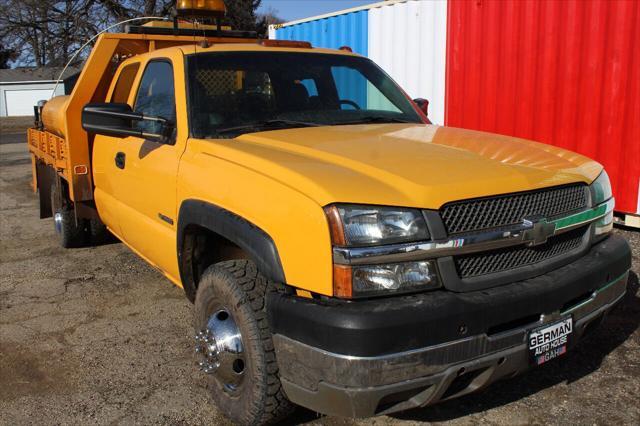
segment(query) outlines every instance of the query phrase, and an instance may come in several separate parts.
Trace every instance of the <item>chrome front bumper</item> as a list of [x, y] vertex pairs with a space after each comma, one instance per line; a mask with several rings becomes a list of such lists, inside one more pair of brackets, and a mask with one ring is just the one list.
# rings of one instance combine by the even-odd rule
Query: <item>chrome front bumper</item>
[[349, 417], [367, 417], [420, 407], [464, 395], [486, 386], [499, 379], [514, 376], [528, 369], [529, 365], [526, 337], [529, 330], [554, 321], [562, 316], [572, 315], [574, 320], [573, 344], [581, 339], [586, 332], [601, 321], [609, 310], [624, 296], [628, 277], [626, 273], [596, 290], [591, 295], [565, 310], [542, 315], [538, 321], [524, 326], [488, 336], [484, 334], [469, 337], [434, 346], [376, 357], [363, 357], [338, 354], [319, 349], [278, 334], [274, 338], [282, 385], [289, 399], [295, 403], [325, 414]]

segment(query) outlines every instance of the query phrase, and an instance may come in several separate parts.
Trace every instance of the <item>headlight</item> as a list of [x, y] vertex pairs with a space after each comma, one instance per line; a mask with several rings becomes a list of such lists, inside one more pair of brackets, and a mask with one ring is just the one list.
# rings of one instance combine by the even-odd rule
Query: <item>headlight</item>
[[[592, 183], [590, 187], [592, 198], [592, 204], [594, 207], [612, 198], [612, 190], [609, 177], [604, 169], [597, 179]], [[600, 237], [601, 238], [612, 231], [613, 227], [613, 211], [611, 211], [595, 222], [595, 234], [596, 238]]]
[[[417, 209], [354, 205], [334, 205], [325, 208], [330, 228], [333, 245], [339, 247], [363, 247], [429, 240], [429, 234], [425, 220], [421, 211]], [[440, 287], [434, 261], [422, 261], [368, 265], [334, 265], [334, 296], [345, 298], [369, 297], [381, 295], [434, 289]]]
[[610, 233], [613, 229], [613, 216], [614, 218], [613, 211], [608, 213], [603, 217], [599, 219], [595, 222], [595, 235], [598, 236], [604, 235]]
[[359, 266], [334, 265], [334, 296], [342, 298], [357, 298], [438, 289], [440, 285], [434, 261], [421, 261], [387, 264]]
[[594, 206], [608, 200], [612, 197], [612, 191], [609, 177], [604, 169], [597, 179], [591, 184], [591, 188], [592, 200]]
[[338, 246], [356, 246], [379, 245], [424, 240], [429, 238], [427, 227], [423, 216], [420, 210], [385, 207], [346, 205], [335, 205], [325, 209], [330, 224], [333, 243]]
[[379, 265], [356, 267], [353, 270], [352, 285], [353, 296], [369, 296], [384, 293], [391, 291], [398, 292], [433, 289], [439, 287], [437, 277], [433, 263], [428, 261], [420, 261], [386, 265]]

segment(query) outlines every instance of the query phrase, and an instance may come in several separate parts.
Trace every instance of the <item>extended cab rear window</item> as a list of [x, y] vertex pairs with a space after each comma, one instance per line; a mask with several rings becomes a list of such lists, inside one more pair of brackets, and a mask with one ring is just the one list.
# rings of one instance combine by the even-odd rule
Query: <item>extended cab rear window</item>
[[265, 123], [281, 123], [281, 128], [292, 127], [304, 127], [298, 123], [309, 125], [336, 125], [375, 122], [400, 122], [423, 123], [404, 93], [380, 68], [367, 58], [347, 55], [333, 54], [282, 52], [257, 52], [218, 52], [195, 54], [187, 57], [189, 119], [192, 137], [204, 138], [232, 137], [242, 133], [264, 130]]
[[113, 93], [111, 98], [111, 102], [116, 103], [127, 103], [135, 78], [139, 69], [140, 63], [135, 63], [126, 66], [123, 68], [119, 76]]

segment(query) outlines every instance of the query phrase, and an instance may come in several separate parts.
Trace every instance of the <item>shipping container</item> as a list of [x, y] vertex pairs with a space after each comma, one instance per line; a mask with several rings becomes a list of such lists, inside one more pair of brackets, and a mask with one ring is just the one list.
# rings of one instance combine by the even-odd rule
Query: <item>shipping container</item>
[[450, 0], [448, 8], [446, 107], [445, 124], [511, 135], [559, 146], [594, 158], [604, 165], [611, 179], [618, 212], [640, 213], [640, 1], [581, 0], [563, 1], [476, 1]]
[[[430, 101], [430, 117], [434, 123], [493, 132], [530, 139], [576, 151], [595, 159], [605, 166], [611, 178], [619, 213], [640, 214], [640, 2], [619, 0], [521, 0], [450, 0], [446, 1], [393, 0], [273, 26], [270, 30], [271, 39], [306, 40], [319, 47], [336, 48], [347, 45], [356, 52], [371, 58], [390, 74], [413, 98], [422, 97]], [[629, 224], [640, 227], [640, 216], [626, 216]]]
[[446, 2], [392, 0], [305, 19], [271, 27], [270, 35], [272, 39], [310, 41], [315, 47], [336, 48], [348, 46], [355, 52], [369, 57], [384, 69], [413, 98], [427, 98], [430, 102], [430, 119], [435, 123], [444, 124], [445, 65], [446, 53]]

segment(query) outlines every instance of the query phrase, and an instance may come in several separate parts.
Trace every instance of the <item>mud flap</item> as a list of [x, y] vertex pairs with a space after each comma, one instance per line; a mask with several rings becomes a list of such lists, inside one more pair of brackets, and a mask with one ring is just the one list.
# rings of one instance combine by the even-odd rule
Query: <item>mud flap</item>
[[40, 219], [52, 217], [51, 194], [51, 187], [56, 182], [57, 174], [53, 168], [39, 161], [37, 161], [34, 169], [36, 174], [35, 181], [36, 181], [39, 199], [39, 205]]

